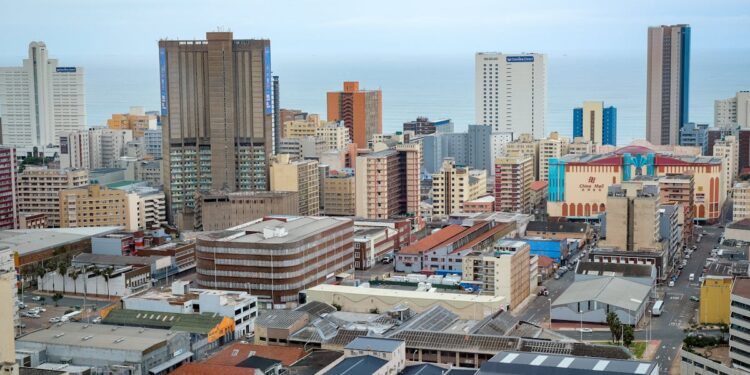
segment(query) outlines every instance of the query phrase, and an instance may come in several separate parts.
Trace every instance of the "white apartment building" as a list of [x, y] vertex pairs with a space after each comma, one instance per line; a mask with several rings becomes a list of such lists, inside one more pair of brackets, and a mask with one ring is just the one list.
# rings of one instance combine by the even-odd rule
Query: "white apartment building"
[[257, 297], [253, 296], [246, 292], [240, 291], [231, 291], [208, 289], [195, 289], [189, 288], [189, 283], [185, 281], [175, 281], [169, 290], [165, 288], [157, 289], [152, 289], [144, 293], [123, 298], [122, 303], [125, 309], [188, 314], [215, 313], [234, 319], [235, 323], [235, 336], [241, 337], [254, 332], [254, 321], [258, 314]]
[[48, 227], [59, 227], [60, 221], [59, 193], [63, 190], [89, 185], [89, 175], [87, 170], [59, 169], [49, 169], [45, 167], [28, 167], [18, 175], [18, 213], [46, 213]]
[[739, 91], [734, 97], [722, 100], [716, 100], [714, 107], [714, 126], [722, 128], [730, 128], [738, 125], [743, 128], [750, 127], [750, 91]]
[[558, 132], [552, 132], [548, 138], [539, 141], [539, 180], [544, 181], [548, 181], [549, 159], [552, 158], [559, 158], [567, 153], [569, 140], [559, 136]]
[[162, 129], [149, 129], [144, 131], [145, 154], [157, 159], [162, 158]]
[[506, 145], [513, 141], [513, 132], [493, 132], [490, 136], [490, 153], [491, 167], [488, 173], [494, 176], [495, 172], [495, 159], [502, 156], [506, 155]]
[[60, 137], [60, 168], [67, 169], [67, 168], [78, 169], [92, 169], [90, 152], [91, 152], [89, 133], [88, 131], [76, 131], [63, 134]]
[[349, 128], [346, 127], [343, 121], [337, 122], [330, 122], [316, 129], [316, 136], [325, 142], [325, 151], [332, 150], [343, 150], [350, 141]]
[[84, 70], [80, 67], [59, 66], [57, 59], [48, 59], [48, 51], [44, 42], [30, 42], [28, 52], [28, 57], [20, 67], [0, 67], [0, 117], [2, 121], [3, 143], [17, 147], [40, 146], [58, 144], [59, 136], [66, 133], [84, 129], [86, 122], [86, 112], [84, 82]]
[[476, 54], [475, 61], [475, 119], [477, 124], [491, 125], [494, 132], [512, 132], [513, 134], [530, 133], [537, 139], [543, 138], [545, 133], [546, 101], [546, 55], [535, 53], [508, 54], [493, 52], [481, 52]]
[[457, 165], [454, 159], [445, 159], [441, 169], [432, 175], [432, 189], [431, 193], [433, 202], [432, 217], [438, 217], [443, 218], [455, 213], [463, 212], [463, 206], [465, 202], [475, 199], [487, 194], [487, 171], [483, 170], [471, 169], [466, 166]]
[[133, 140], [133, 134], [132, 130], [124, 129], [96, 129], [96, 131], [101, 131], [101, 159], [102, 167], [107, 168], [115, 168], [119, 166], [120, 157], [125, 156], [127, 148], [127, 143]]
[[733, 209], [732, 220], [737, 221], [748, 218], [750, 218], [750, 183], [746, 182], [738, 182], [732, 187]]
[[727, 136], [722, 139], [715, 142], [713, 150], [713, 156], [722, 159], [722, 169], [724, 172], [724, 177], [721, 182], [722, 188], [726, 188], [728, 191], [732, 189], [734, 179], [738, 176], [739, 156], [739, 143], [735, 136]]

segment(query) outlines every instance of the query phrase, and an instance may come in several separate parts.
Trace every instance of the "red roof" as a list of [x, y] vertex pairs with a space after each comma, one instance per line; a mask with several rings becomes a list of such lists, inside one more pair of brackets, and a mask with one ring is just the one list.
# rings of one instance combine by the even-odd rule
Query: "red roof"
[[483, 241], [501, 231], [507, 228], [511, 224], [499, 224], [462, 246], [451, 252], [453, 253], [468, 249]]
[[251, 344], [235, 343], [218, 352], [203, 363], [230, 366], [235, 366], [248, 358], [250, 352], [254, 352], [256, 356], [262, 357], [279, 361], [287, 367], [305, 356], [305, 352], [303, 348], [299, 347], [273, 346]]
[[414, 244], [405, 247], [400, 250], [399, 253], [404, 254], [417, 254], [431, 249], [466, 230], [467, 230], [464, 226], [453, 224], [441, 229], [434, 233], [422, 239]]
[[531, 189], [534, 190], [541, 190], [547, 187], [548, 186], [548, 182], [546, 181], [533, 181], [530, 186]]
[[628, 153], [632, 155], [639, 154], [645, 154], [654, 153], [654, 150], [651, 149], [647, 147], [635, 145], [630, 145], [619, 148], [615, 152], [616, 154], [621, 155], [625, 153]]
[[555, 261], [551, 258], [546, 256], [540, 255], [539, 257], [538, 255], [537, 263], [538, 267], [546, 268], [551, 267], [554, 262]]
[[233, 375], [253, 375], [256, 373], [256, 369], [250, 368], [244, 368], [202, 363], [186, 363], [169, 373], [175, 375], [199, 375], [210, 374]]

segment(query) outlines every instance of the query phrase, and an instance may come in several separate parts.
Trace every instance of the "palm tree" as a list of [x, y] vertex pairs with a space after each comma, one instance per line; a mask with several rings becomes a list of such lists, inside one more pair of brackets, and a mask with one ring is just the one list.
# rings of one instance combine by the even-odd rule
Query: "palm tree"
[[34, 270], [34, 272], [37, 277], [37, 284], [39, 284], [39, 279], [43, 278], [45, 276], [46, 272], [46, 270], [44, 266], [40, 263], [39, 262]]
[[[103, 274], [99, 268], [93, 268], [92, 274], [95, 278], [101, 275]], [[94, 291], [97, 293], [95, 293], [98, 297], [98, 281], [95, 281], [96, 290]]]
[[62, 290], [62, 294], [65, 294], [66, 291], [65, 284], [68, 268], [68, 263], [63, 259], [58, 263], [57, 268], [58, 273], [61, 275], [63, 284]]
[[77, 280], [80, 275], [80, 269], [76, 268], [74, 268], [70, 275], [74, 283], [74, 295], [77, 294]]
[[105, 281], [107, 289], [107, 298], [109, 301], [109, 280], [113, 272], [114, 271], [112, 267], [107, 267], [102, 273], [102, 275]]

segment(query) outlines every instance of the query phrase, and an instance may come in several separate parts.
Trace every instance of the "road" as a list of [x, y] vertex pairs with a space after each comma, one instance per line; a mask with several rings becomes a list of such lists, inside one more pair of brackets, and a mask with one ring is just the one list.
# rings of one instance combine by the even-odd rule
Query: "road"
[[[668, 374], [681, 345], [684, 335], [683, 329], [689, 326], [692, 318], [697, 315], [699, 303], [690, 300], [690, 296], [699, 296], [700, 292], [699, 284], [697, 280], [702, 273], [706, 258], [710, 257], [710, 252], [724, 231], [717, 226], [705, 226], [697, 233], [704, 232], [703, 239], [697, 244], [698, 250], [694, 252], [677, 280], [674, 287], [657, 287], [656, 294], [659, 298], [664, 300], [664, 310], [661, 316], [653, 318], [651, 325], [651, 340], [661, 340], [660, 347], [654, 360], [658, 363], [663, 374]], [[548, 298], [554, 301], [573, 281], [573, 272], [567, 272], [561, 279], [548, 281], [544, 284], [550, 292], [549, 297], [534, 297], [525, 310], [517, 315], [519, 319], [535, 323], [541, 326], [547, 327], [549, 323], [549, 303]], [[602, 341], [611, 339], [609, 331], [596, 331], [583, 334], [583, 341]], [[647, 340], [649, 336], [649, 327], [645, 323], [638, 327], [635, 333], [636, 340]], [[557, 331], [574, 339], [580, 339], [581, 333], [577, 331]], [[694, 273], [696, 280], [692, 282], [688, 281], [690, 273]]]

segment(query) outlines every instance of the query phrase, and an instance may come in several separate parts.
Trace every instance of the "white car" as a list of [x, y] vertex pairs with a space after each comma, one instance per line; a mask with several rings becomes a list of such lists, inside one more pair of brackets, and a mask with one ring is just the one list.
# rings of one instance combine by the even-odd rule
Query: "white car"
[[101, 317], [97, 317], [91, 321], [93, 322], [91, 323], [97, 324], [101, 323], [102, 319]]
[[32, 297], [32, 300], [35, 301], [41, 301], [41, 296], [36, 296]]
[[57, 323], [61, 321], [62, 320], [58, 317], [53, 317], [49, 319], [49, 322], [52, 323]]
[[577, 331], [584, 333], [590, 333], [594, 331], [590, 328], [578, 328]]
[[669, 287], [674, 287], [675, 283], [674, 281], [670, 280], [668, 284]]

